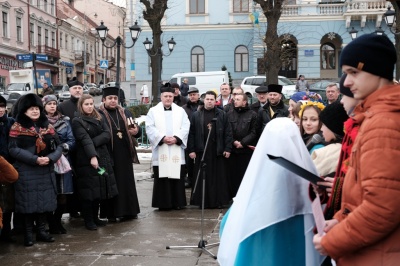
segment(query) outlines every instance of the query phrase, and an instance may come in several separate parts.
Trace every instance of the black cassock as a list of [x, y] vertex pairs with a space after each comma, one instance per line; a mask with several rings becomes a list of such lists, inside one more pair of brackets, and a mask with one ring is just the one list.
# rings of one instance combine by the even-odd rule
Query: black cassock
[[[140, 211], [134, 176], [132, 158], [129, 146], [129, 137], [126, 132], [125, 124], [117, 110], [107, 110], [113, 120], [111, 124], [113, 136], [112, 138], [113, 142], [113, 151], [109, 152], [114, 164], [113, 168], [119, 194], [115, 197], [107, 202], [104, 207], [106, 208], [106, 216], [109, 218], [118, 218], [122, 217], [127, 218], [134, 218]], [[117, 117], [118, 116], [120, 130], [119, 131], [113, 121], [115, 121], [118, 126]], [[122, 138], [118, 137], [122, 132]]]
[[[228, 204], [231, 199], [227, 182], [227, 178], [226, 167], [227, 159], [222, 156], [217, 156], [217, 148], [215, 126], [213, 122], [209, 141], [204, 160], [206, 164], [205, 171], [206, 175], [205, 180], [205, 208], [214, 208], [221, 207]], [[200, 174], [191, 204], [201, 206], [202, 200], [202, 190], [203, 174]], [[209, 131], [207, 126], [215, 116], [214, 112], [209, 112], [205, 109], [204, 114], [204, 124], [202, 125], [204, 128], [204, 145], [205, 145], [207, 137]], [[193, 176], [196, 178], [200, 167], [200, 164], [203, 153], [196, 153], [194, 172]]]

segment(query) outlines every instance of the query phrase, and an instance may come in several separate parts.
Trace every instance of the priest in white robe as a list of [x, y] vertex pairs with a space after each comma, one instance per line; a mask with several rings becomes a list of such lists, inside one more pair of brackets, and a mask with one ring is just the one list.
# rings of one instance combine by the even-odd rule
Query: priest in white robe
[[154, 176], [152, 207], [160, 208], [158, 210], [183, 209], [186, 205], [186, 199], [184, 179], [185, 175], [184, 167], [185, 163], [184, 149], [186, 148], [190, 124], [184, 109], [173, 103], [174, 95], [174, 90], [167, 82], [161, 89], [161, 102], [149, 110], [146, 119], [146, 132], [152, 147], [152, 161]]

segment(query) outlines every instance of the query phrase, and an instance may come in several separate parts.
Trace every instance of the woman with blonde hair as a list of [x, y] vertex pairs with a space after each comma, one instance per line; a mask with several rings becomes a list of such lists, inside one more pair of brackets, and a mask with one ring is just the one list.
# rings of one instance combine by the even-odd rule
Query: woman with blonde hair
[[108, 152], [107, 145], [110, 141], [110, 132], [105, 121], [94, 106], [94, 100], [92, 96], [84, 94], [78, 101], [78, 111], [72, 121], [72, 127], [76, 142], [76, 158], [78, 158], [75, 164], [77, 175], [77, 191], [82, 203], [82, 210], [85, 226], [89, 230], [97, 230], [97, 226], [105, 226], [107, 222], [103, 221], [98, 218], [100, 200], [112, 198], [118, 194], [110, 156]]

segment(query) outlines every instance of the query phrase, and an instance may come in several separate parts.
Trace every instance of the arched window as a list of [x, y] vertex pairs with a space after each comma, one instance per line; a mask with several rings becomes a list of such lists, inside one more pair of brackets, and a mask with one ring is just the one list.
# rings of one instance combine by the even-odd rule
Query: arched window
[[325, 43], [321, 45], [321, 69], [336, 69], [336, 55], [335, 46], [331, 43]]
[[191, 71], [194, 72], [203, 72], [205, 69], [205, 63], [204, 50], [203, 48], [199, 46], [196, 46], [192, 48], [191, 53]]
[[235, 72], [248, 72], [249, 70], [249, 55], [248, 50], [246, 46], [241, 45], [241, 46], [236, 47], [235, 52]]

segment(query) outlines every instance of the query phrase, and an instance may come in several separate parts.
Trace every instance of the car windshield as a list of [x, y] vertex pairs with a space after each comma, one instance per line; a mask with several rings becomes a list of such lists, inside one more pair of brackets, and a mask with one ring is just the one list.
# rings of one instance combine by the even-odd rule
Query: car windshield
[[285, 77], [280, 77], [278, 78], [279, 80], [279, 84], [282, 85], [295, 85], [292, 81]]
[[25, 85], [25, 83], [12, 83], [14, 84], [9, 84], [6, 90], [9, 91], [24, 91]]

